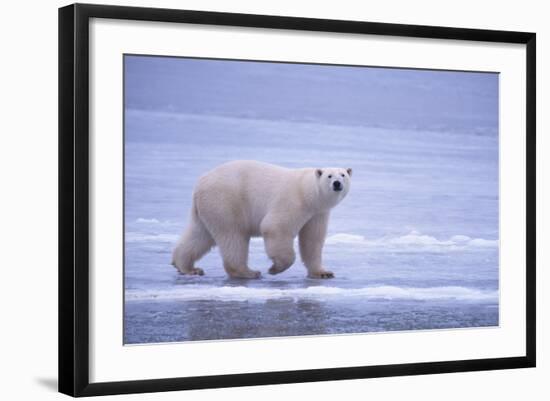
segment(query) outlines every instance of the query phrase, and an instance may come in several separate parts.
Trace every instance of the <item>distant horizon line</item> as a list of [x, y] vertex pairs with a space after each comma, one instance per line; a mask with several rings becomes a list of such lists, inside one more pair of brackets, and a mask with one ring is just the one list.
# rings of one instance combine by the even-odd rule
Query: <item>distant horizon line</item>
[[500, 75], [500, 71], [465, 70], [455, 69], [444, 69], [420, 67], [386, 66], [377, 65], [355, 64], [328, 63], [300, 61], [280, 60], [241, 59], [233, 58], [223, 58], [209, 57], [189, 56], [163, 55], [132, 53], [123, 53], [123, 61], [125, 62], [126, 57], [138, 57], [161, 58], [184, 59], [194, 60], [213, 61], [241, 62], [256, 63], [290, 64], [317, 66], [327, 66], [338, 67], [361, 68], [383, 69], [402, 70], [423, 71], [444, 72], [467, 73], [484, 74], [493, 74]]

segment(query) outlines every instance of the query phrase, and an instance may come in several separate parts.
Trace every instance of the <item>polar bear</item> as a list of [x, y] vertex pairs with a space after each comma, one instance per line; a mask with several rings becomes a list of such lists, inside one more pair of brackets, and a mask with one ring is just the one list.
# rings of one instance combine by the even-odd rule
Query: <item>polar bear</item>
[[324, 244], [330, 212], [347, 194], [350, 188], [352, 168], [313, 168], [291, 169], [261, 162], [240, 160], [223, 164], [200, 177], [193, 193], [193, 201], [189, 224], [174, 249], [172, 263], [182, 274], [203, 275], [203, 270], [193, 265], [215, 245], [219, 247], [226, 273], [233, 278], [259, 278], [262, 274], [248, 267], [248, 252], [250, 237], [263, 236], [267, 254], [273, 263], [269, 270], [269, 274], [278, 274], [289, 268], [295, 262], [294, 239], [298, 235], [300, 254], [310, 278], [333, 278], [333, 273], [322, 266], [322, 249]]

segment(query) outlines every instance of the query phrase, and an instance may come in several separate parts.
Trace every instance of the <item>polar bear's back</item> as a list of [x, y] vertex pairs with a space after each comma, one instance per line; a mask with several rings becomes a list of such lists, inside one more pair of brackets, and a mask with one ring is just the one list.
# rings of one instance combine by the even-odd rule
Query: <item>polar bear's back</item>
[[241, 160], [226, 163], [215, 168], [201, 177], [196, 185], [194, 193], [194, 199], [201, 215], [210, 215], [215, 214], [217, 218], [232, 219], [233, 215], [236, 221], [246, 226], [249, 231], [256, 233], [263, 218], [269, 210], [273, 210], [275, 204], [284, 199], [285, 203], [292, 202], [292, 198], [298, 196], [296, 192], [296, 181], [303, 174], [303, 170], [289, 169], [274, 165], [255, 161]]
[[249, 195], [260, 192], [267, 192], [271, 194], [279, 189], [282, 184], [290, 179], [293, 175], [294, 170], [266, 163], [249, 160], [233, 161], [220, 165], [202, 176], [199, 180], [197, 187], [204, 189], [208, 188], [215, 190], [221, 189], [232, 192], [238, 191], [240, 193], [245, 192]]

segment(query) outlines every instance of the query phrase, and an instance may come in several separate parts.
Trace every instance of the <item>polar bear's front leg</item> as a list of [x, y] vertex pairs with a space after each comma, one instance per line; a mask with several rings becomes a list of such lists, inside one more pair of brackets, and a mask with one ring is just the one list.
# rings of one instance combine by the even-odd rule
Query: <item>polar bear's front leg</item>
[[272, 275], [281, 273], [288, 269], [294, 263], [296, 256], [293, 246], [294, 240], [293, 234], [284, 229], [278, 229], [274, 227], [264, 227], [262, 234], [265, 245], [266, 252], [269, 258], [274, 262], [268, 271]]
[[308, 278], [333, 278], [335, 274], [323, 268], [322, 263], [322, 251], [327, 231], [329, 215], [329, 213], [327, 212], [313, 216], [302, 228], [299, 233], [299, 243], [301, 258], [308, 271]]

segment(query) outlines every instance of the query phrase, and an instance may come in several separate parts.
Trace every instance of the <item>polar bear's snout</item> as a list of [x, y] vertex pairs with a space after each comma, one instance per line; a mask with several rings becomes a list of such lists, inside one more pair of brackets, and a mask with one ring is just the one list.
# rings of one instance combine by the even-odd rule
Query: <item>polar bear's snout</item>
[[341, 191], [343, 188], [343, 186], [341, 182], [339, 181], [334, 181], [332, 185], [334, 191]]

